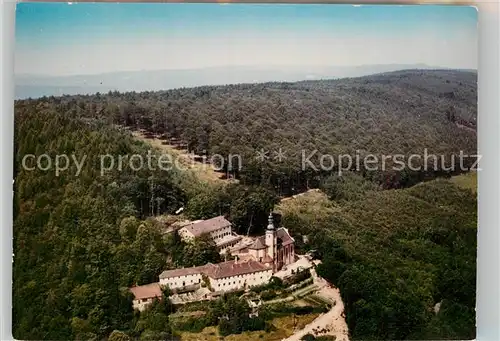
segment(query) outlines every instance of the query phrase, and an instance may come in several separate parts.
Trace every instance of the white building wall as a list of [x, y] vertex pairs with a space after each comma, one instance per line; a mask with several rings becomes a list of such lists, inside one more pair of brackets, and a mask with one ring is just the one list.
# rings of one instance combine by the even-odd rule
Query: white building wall
[[241, 275], [217, 279], [209, 278], [211, 286], [215, 291], [224, 291], [235, 290], [244, 288], [245, 284], [249, 287], [263, 284], [268, 283], [272, 275], [272, 269], [261, 271], [258, 272]]
[[265, 258], [266, 250], [267, 249], [262, 249], [258, 250], [257, 256], [257, 260], [259, 260]]
[[191, 274], [193, 275], [180, 276], [160, 279], [159, 284], [165, 286], [167, 286], [171, 289], [175, 289], [196, 284], [200, 284], [202, 281], [202, 274]]
[[[231, 242], [232, 243], [225, 244], [225, 246], [221, 247], [219, 247], [219, 253], [222, 255], [227, 252], [233, 247], [240, 242], [241, 238], [240, 239], [236, 239]], [[234, 254], [235, 255], [239, 253]], [[231, 233], [232, 235], [232, 232]]]
[[272, 259], [274, 259], [276, 255], [275, 256], [276, 240], [276, 235], [275, 231], [266, 231], [265, 238], [265, 244], [267, 247], [266, 251], [267, 251], [268, 256]]
[[231, 226], [226, 226], [228, 227], [221, 228], [221, 229], [210, 232], [210, 235], [211, 237], [216, 243], [221, 240], [225, 237], [231, 235]]
[[[221, 240], [225, 237], [231, 235], [232, 231], [231, 226], [228, 226], [223, 228], [213, 231], [209, 233], [210, 236], [214, 241], [216, 243]], [[193, 234], [186, 228], [185, 227], [180, 229], [179, 230], [179, 234], [184, 241], [189, 241], [194, 239], [195, 238]]]
[[254, 257], [255, 260], [260, 262], [262, 258], [263, 259], [264, 259], [266, 255], [266, 249], [261, 249], [257, 250], [253, 249], [250, 249], [248, 253], [249, 253], [250, 256]]
[[249, 248], [248, 253], [249, 255], [253, 257], [257, 260], [258, 260], [258, 251], [260, 250], [250, 249]]
[[137, 300], [133, 300], [133, 308], [138, 310], [142, 312], [142, 311], [146, 309], [147, 306], [153, 303], [153, 298], [149, 298], [147, 299]]
[[211, 289], [215, 291], [219, 291], [217, 280], [213, 279], [214, 278], [209, 277], [209, 281]]

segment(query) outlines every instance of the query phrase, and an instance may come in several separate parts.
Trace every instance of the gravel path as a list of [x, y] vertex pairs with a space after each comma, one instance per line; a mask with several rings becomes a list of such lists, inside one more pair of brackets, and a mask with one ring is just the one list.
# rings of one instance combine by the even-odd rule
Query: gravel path
[[335, 341], [348, 341], [348, 330], [344, 315], [344, 306], [340, 294], [339, 289], [331, 287], [325, 280], [317, 276], [317, 275], [313, 268], [311, 271], [316, 285], [321, 288], [317, 294], [336, 303], [330, 311], [321, 315], [303, 329], [296, 332], [288, 338], [282, 340], [285, 341], [299, 341], [307, 334], [312, 334], [316, 336], [327, 335], [332, 335], [336, 337]]

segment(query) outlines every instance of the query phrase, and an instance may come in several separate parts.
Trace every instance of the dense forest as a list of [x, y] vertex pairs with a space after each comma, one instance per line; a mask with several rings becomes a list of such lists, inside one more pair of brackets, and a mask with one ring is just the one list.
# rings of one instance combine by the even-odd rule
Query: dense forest
[[[248, 229], [249, 222], [245, 219], [265, 221], [266, 215], [277, 201], [275, 194], [264, 189], [235, 184], [219, 192], [221, 196], [208, 197], [209, 189], [187, 173], [175, 171], [152, 171], [146, 168], [136, 171], [129, 168], [115, 169], [100, 176], [99, 155], [146, 155], [150, 148], [143, 143], [133, 140], [130, 136], [110, 127], [69, 115], [54, 112], [42, 103], [16, 106], [15, 129], [14, 237], [13, 294], [13, 329], [15, 338], [36, 340], [101, 339], [108, 336], [114, 329], [130, 331], [134, 336], [149, 335], [154, 331], [139, 328], [140, 324], [146, 323], [133, 314], [128, 287], [157, 281], [159, 273], [166, 269], [193, 266], [221, 260], [213, 242], [202, 238], [192, 245], [183, 243], [176, 234], [165, 237], [161, 232], [165, 226], [148, 216], [171, 213], [189, 201], [189, 213], [195, 217], [206, 218], [219, 214], [222, 207], [231, 220]], [[45, 161], [41, 163], [42, 169], [28, 163], [26, 168], [22, 166], [24, 156], [29, 154], [54, 156], [66, 153], [80, 160], [87, 155], [79, 174], [75, 165], [58, 175]]]
[[[426, 147], [429, 154], [445, 155], [445, 168], [452, 165], [451, 154], [458, 155], [461, 150], [470, 155], [476, 154], [477, 84], [477, 74], [472, 72], [445, 70], [407, 70], [351, 79], [212, 86], [153, 92], [129, 93], [112, 92], [87, 96], [67, 96], [38, 99], [60, 113], [72, 113], [137, 130], [142, 129], [165, 139], [166, 143], [180, 144], [197, 155], [222, 155], [225, 159], [224, 165], [215, 160], [225, 171], [248, 185], [260, 185], [274, 188], [279, 195], [291, 195], [316, 186], [331, 172], [302, 167], [303, 155], [315, 154], [309, 159], [315, 166], [319, 165], [321, 155], [358, 155], [362, 158], [367, 155], [422, 155]], [[414, 172], [407, 168], [400, 170], [372, 171], [361, 166], [358, 171], [386, 188], [405, 187], [449, 172], [439, 163], [436, 169]], [[268, 159], [256, 161], [256, 151], [268, 151]], [[280, 149], [285, 152], [285, 159], [277, 160], [273, 157]], [[471, 166], [474, 160], [466, 159], [465, 166]], [[241, 165], [235, 158], [234, 154], [242, 157]], [[336, 170], [341, 162], [337, 162], [331, 170]]]
[[[339, 287], [345, 305], [347, 321], [351, 338], [356, 340], [447, 339], [475, 339], [476, 250], [477, 246], [477, 203], [475, 191], [475, 174], [458, 176], [470, 178], [470, 188], [462, 188], [452, 180], [439, 179], [417, 185], [412, 188], [382, 191], [359, 186], [361, 180], [351, 176], [344, 179], [344, 184], [331, 190], [329, 186], [324, 189], [328, 196], [316, 193], [282, 203], [280, 208], [284, 225], [289, 227], [300, 243], [300, 235], [309, 235], [309, 243], [300, 247], [306, 250], [313, 250], [322, 261], [318, 273]], [[439, 312], [434, 310], [439, 305]]]
[[[46, 340], [89, 339], [108, 336], [112, 329], [133, 329], [134, 319], [130, 297], [123, 288], [136, 283], [151, 282], [165, 266], [166, 250], [162, 245], [161, 235], [152, 222], [141, 222], [134, 218], [140, 208], [148, 206], [150, 191], [182, 201], [184, 194], [178, 185], [174, 174], [133, 174], [129, 172], [118, 172], [101, 178], [95, 161], [100, 153], [142, 153], [144, 147], [106, 127], [91, 126], [80, 120], [52, 112], [42, 107], [16, 107], [15, 128], [14, 238], [13, 291], [13, 330], [15, 338]], [[78, 156], [90, 155], [78, 178], [74, 170], [56, 177], [53, 171], [27, 170], [20, 166], [23, 156], [30, 153], [39, 155], [45, 153], [54, 156], [64, 152]], [[156, 187], [149, 186], [153, 178]]]
[[[467, 72], [411, 70], [352, 79], [198, 87], [157, 92], [96, 94], [91, 96], [66, 96], [24, 100], [15, 102], [13, 326], [15, 339], [90, 340], [167, 339], [176, 333], [168, 318], [175, 308], [161, 303], [142, 315], [133, 312], [128, 286], [156, 281], [159, 273], [166, 269], [219, 261], [212, 242], [203, 239], [192, 245], [183, 244], [175, 234], [166, 236], [161, 233], [164, 226], [152, 217], [172, 214], [183, 206], [185, 218], [204, 219], [222, 214], [232, 221], [238, 234], [257, 234], [265, 227], [268, 212], [278, 204], [280, 196], [300, 192], [310, 187], [319, 187], [325, 195], [314, 201], [295, 199], [280, 204], [281, 220], [296, 239], [298, 253], [314, 249], [323, 263], [317, 272], [339, 287], [344, 301], [349, 329], [352, 339], [412, 339], [475, 338], [476, 194], [444, 178], [414, 185], [451, 172], [417, 172], [406, 169], [399, 172], [349, 171], [340, 177], [333, 172], [302, 171], [292, 152], [303, 149], [335, 154], [360, 152], [378, 155], [422, 153], [424, 147], [437, 154], [476, 153], [476, 74]], [[180, 141], [195, 153], [244, 155], [242, 169], [232, 171], [239, 183], [205, 183], [188, 171], [117, 168], [101, 174], [100, 155], [147, 155], [152, 147], [133, 138], [129, 131], [141, 129], [163, 137], [165, 141]], [[27, 154], [55, 156], [65, 154], [84, 161], [80, 170], [76, 164], [57, 175], [51, 167], [44, 171], [28, 161], [31, 171], [22, 165]], [[221, 327], [227, 333], [244, 328], [263, 328], [263, 321], [248, 321], [242, 317], [246, 308], [233, 298], [214, 303], [214, 316], [237, 309], [233, 325]], [[275, 150], [280, 147], [288, 152], [284, 163], [272, 159], [255, 162], [255, 149]], [[439, 313], [432, 310], [440, 302]], [[304, 245], [303, 235], [310, 237]]]

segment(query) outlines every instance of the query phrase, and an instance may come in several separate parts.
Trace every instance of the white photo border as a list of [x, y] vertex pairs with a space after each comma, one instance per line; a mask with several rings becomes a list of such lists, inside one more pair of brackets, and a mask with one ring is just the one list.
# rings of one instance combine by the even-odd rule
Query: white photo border
[[[498, 0], [482, 1], [453, 1], [441, 0], [414, 2], [416, 1], [388, 1], [382, 2], [369, 0], [349, 2], [342, 1], [294, 0], [279, 0], [275, 1], [257, 0], [226, 1], [228, 2], [295, 3], [323, 3], [372, 4], [464, 4], [473, 5], [478, 9], [479, 27], [478, 106], [478, 154], [483, 155], [480, 165], [481, 170], [478, 175], [478, 245], [477, 298], [477, 341], [500, 341], [500, 248], [500, 105], [499, 69], [500, 41], [500, 4]], [[13, 121], [14, 80], [15, 12], [16, 2], [9, 0], [0, 0], [0, 47], [1, 73], [0, 102], [2, 107], [1, 120], [1, 143], [3, 161], [0, 170], [2, 189], [0, 204], [0, 215], [3, 223], [1, 229], [0, 266], [1, 275], [0, 286], [0, 340], [13, 340], [12, 331], [12, 259], [13, 177]], [[192, 1], [178, 1], [181, 2], [199, 2], [216, 3], [221, 1], [212, 0]], [[125, 0], [124, 2], [142, 2]]]

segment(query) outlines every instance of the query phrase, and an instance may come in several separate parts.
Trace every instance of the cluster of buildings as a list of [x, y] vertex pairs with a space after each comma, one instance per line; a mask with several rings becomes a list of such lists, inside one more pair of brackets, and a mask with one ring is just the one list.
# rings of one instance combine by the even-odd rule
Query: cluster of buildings
[[233, 232], [231, 223], [221, 216], [206, 220], [193, 222], [180, 228], [178, 232], [183, 240], [189, 242], [202, 235], [208, 234], [214, 241], [221, 254], [230, 254], [235, 259], [215, 264], [209, 263], [203, 266], [166, 270], [159, 275], [159, 282], [141, 286], [137, 286], [130, 289], [134, 296], [134, 308], [142, 310], [155, 299], [162, 296], [161, 288], [166, 286], [177, 292], [195, 292], [202, 289], [203, 295], [198, 299], [209, 299], [209, 296], [216, 296], [229, 291], [239, 290], [268, 283], [273, 275], [287, 265], [295, 262], [294, 241], [286, 228], [275, 228], [272, 214], [270, 214], [265, 234], [255, 238], [249, 238], [238, 235]]
[[207, 220], [199, 220], [183, 226], [178, 231], [179, 234], [184, 241], [190, 241], [207, 233], [212, 238], [220, 252], [223, 253], [230, 249], [242, 240], [242, 236], [235, 234], [232, 230], [232, 224], [222, 216], [218, 216]]

